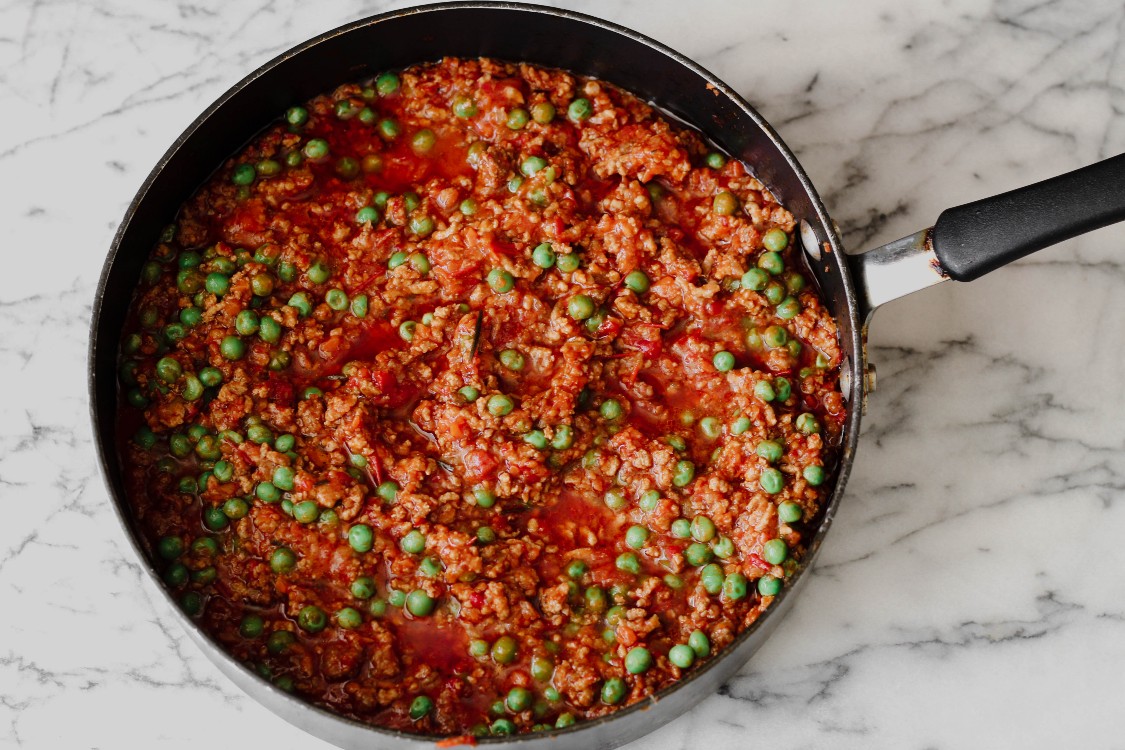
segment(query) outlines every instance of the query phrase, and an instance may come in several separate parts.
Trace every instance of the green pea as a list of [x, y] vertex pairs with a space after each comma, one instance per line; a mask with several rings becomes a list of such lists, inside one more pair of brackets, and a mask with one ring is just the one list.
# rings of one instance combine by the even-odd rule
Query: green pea
[[459, 389], [458, 393], [463, 400], [467, 403], [473, 403], [478, 399], [480, 394], [479, 389], [470, 385], [466, 385]]
[[734, 555], [735, 551], [734, 545], [732, 540], [725, 536], [718, 536], [710, 545], [715, 556], [721, 559], [729, 559]]
[[787, 297], [776, 307], [776, 313], [779, 318], [783, 320], [788, 320], [793, 318], [800, 314], [802, 308], [800, 302], [793, 297]]
[[802, 473], [804, 478], [809, 485], [815, 487], [820, 486], [825, 481], [825, 472], [822, 466], [813, 464], [805, 467]]
[[260, 318], [258, 334], [261, 340], [268, 343], [277, 343], [280, 339], [282, 331], [281, 324], [277, 322], [274, 318], [268, 316], [264, 316]]
[[362, 224], [373, 224], [378, 222], [380, 217], [379, 214], [378, 209], [372, 206], [365, 206], [357, 211], [355, 218], [355, 222]]
[[171, 561], [177, 558], [183, 553], [184, 547], [182, 539], [177, 536], [165, 536], [158, 541], [157, 550], [159, 556], [165, 560]]
[[514, 404], [508, 396], [501, 394], [496, 394], [489, 397], [487, 404], [487, 409], [492, 416], [501, 417], [510, 414], [514, 408]]
[[349, 544], [353, 550], [360, 553], [364, 553], [372, 550], [374, 538], [372, 528], [365, 524], [356, 524], [349, 529], [348, 538]]
[[518, 687], [513, 687], [507, 695], [505, 702], [508, 709], [515, 713], [523, 711], [530, 707], [532, 700], [532, 694], [526, 688]]
[[274, 469], [271, 479], [272, 483], [278, 488], [284, 491], [292, 491], [294, 487], [295, 473], [292, 468], [285, 466], [279, 466]]
[[404, 592], [392, 589], [388, 592], [388, 603], [392, 606], [398, 608], [405, 606], [407, 594]]
[[474, 101], [468, 96], [461, 95], [454, 98], [451, 108], [455, 116], [461, 119], [469, 119], [473, 117], [477, 114], [477, 107]]
[[695, 466], [690, 460], [680, 460], [675, 465], [673, 475], [673, 485], [677, 487], [684, 487], [691, 483], [695, 475]]
[[237, 336], [228, 336], [222, 339], [220, 346], [220, 351], [223, 357], [233, 361], [241, 359], [246, 354], [246, 347], [244, 342]]
[[202, 397], [204, 391], [203, 386], [199, 379], [195, 375], [189, 374], [184, 377], [184, 384], [181, 393], [182, 397], [188, 401], [194, 401]]
[[576, 123], [583, 122], [591, 117], [593, 110], [591, 102], [587, 99], [583, 98], [576, 98], [568, 105], [567, 115], [568, 119]]
[[661, 497], [659, 491], [651, 489], [642, 493], [639, 499], [638, 504], [643, 511], [648, 512], [655, 510]]
[[443, 570], [440, 563], [430, 556], [422, 560], [419, 566], [419, 571], [423, 576], [431, 578], [439, 576]]
[[628, 528], [625, 537], [626, 545], [634, 549], [640, 549], [644, 547], [649, 537], [650, 533], [648, 529], [639, 525], [633, 525]]
[[492, 723], [490, 730], [493, 735], [508, 735], [513, 733], [516, 729], [514, 723], [507, 719], [498, 719]]
[[775, 379], [773, 384], [777, 396], [777, 400], [781, 402], [786, 402], [789, 398], [791, 394], [791, 384], [786, 378], [780, 377]]
[[203, 435], [197, 442], [195, 448], [196, 455], [203, 460], [216, 461], [221, 458], [221, 447], [218, 439], [214, 436], [208, 435]]
[[178, 587], [184, 585], [188, 580], [189, 576], [189, 572], [185, 565], [179, 562], [173, 562], [164, 572], [163, 579], [167, 585], [174, 587]]
[[498, 268], [494, 268], [489, 273], [486, 280], [492, 290], [498, 293], [506, 293], [511, 291], [514, 287], [514, 279], [512, 275], [504, 269]]
[[235, 329], [240, 335], [247, 336], [251, 336], [258, 332], [260, 325], [260, 319], [258, 314], [252, 310], [243, 310], [235, 317]]
[[166, 356], [157, 361], [155, 367], [155, 371], [158, 378], [166, 383], [172, 384], [176, 382], [182, 374], [182, 368], [180, 364], [176, 359]]
[[795, 421], [795, 425], [799, 431], [806, 435], [811, 435], [819, 432], [820, 426], [815, 417], [810, 413], [805, 412], [799, 415]]
[[322, 609], [315, 605], [307, 605], [299, 611], [297, 621], [300, 628], [310, 633], [318, 633], [325, 629], [328, 623], [328, 618], [326, 614]]
[[647, 671], [652, 665], [653, 661], [651, 653], [645, 648], [639, 646], [631, 649], [626, 655], [624, 661], [624, 665], [627, 671], [632, 674], [641, 674]]
[[766, 232], [762, 239], [763, 245], [770, 251], [775, 252], [779, 252], [785, 249], [788, 245], [789, 241], [788, 236], [784, 230], [775, 227]]
[[599, 406], [599, 413], [604, 419], [612, 421], [618, 419], [622, 416], [623, 410], [621, 404], [615, 399], [607, 399]]
[[768, 493], [775, 494], [781, 492], [784, 487], [784, 478], [779, 470], [772, 468], [766, 468], [761, 471], [759, 483], [762, 489]]
[[495, 541], [496, 537], [495, 531], [491, 527], [485, 526], [477, 528], [477, 538], [480, 543], [484, 545], [490, 544]]
[[523, 436], [523, 441], [535, 448], [539, 450], [545, 450], [549, 444], [543, 431], [539, 430], [532, 430]]
[[133, 388], [126, 392], [126, 401], [132, 406], [139, 409], [144, 409], [149, 405], [150, 401], [139, 389]]
[[570, 273], [578, 269], [580, 265], [580, 256], [576, 253], [571, 253], [558, 256], [556, 265], [560, 272]]
[[526, 177], [531, 177], [547, 167], [546, 160], [538, 156], [529, 156], [521, 162], [520, 170]]
[[309, 115], [308, 111], [304, 107], [295, 106], [286, 111], [285, 118], [289, 124], [295, 127], [299, 127], [303, 125], [308, 121]]
[[411, 704], [409, 711], [409, 715], [412, 720], [417, 721], [428, 715], [433, 709], [434, 705], [432, 699], [424, 695], [420, 695], [415, 698]]
[[763, 292], [766, 299], [771, 305], [779, 305], [784, 299], [786, 295], [786, 291], [784, 285], [776, 281], [770, 281], [767, 285]]
[[400, 542], [400, 548], [405, 552], [412, 554], [419, 554], [424, 550], [426, 541], [424, 534], [418, 530], [414, 529], [407, 533]]
[[210, 507], [203, 510], [203, 520], [206, 527], [212, 531], [221, 531], [225, 529], [229, 526], [229, 519], [222, 509], [217, 507]]
[[624, 282], [625, 286], [636, 294], [639, 295], [646, 293], [650, 287], [650, 280], [643, 270], [635, 270], [626, 275]]
[[773, 402], [776, 398], [776, 394], [775, 390], [769, 381], [765, 380], [761, 380], [755, 383], [753, 390], [756, 397], [762, 401], [768, 403]]
[[618, 703], [625, 697], [627, 690], [624, 680], [620, 678], [614, 677], [606, 681], [603, 686], [601, 693], [601, 698], [604, 703], [612, 705]]
[[726, 577], [723, 583], [722, 590], [725, 597], [731, 600], [739, 600], [745, 597], [748, 592], [748, 582], [746, 578], [743, 574], [737, 572], [733, 572]]
[[700, 542], [696, 542], [688, 546], [684, 553], [685, 560], [693, 567], [698, 567], [708, 564], [713, 558], [713, 551], [705, 544]]
[[338, 610], [335, 614], [335, 621], [338, 626], [345, 629], [354, 629], [360, 627], [364, 621], [359, 611], [351, 607], [345, 607]]
[[264, 619], [260, 616], [251, 614], [243, 617], [240, 623], [239, 630], [241, 637], [248, 639], [254, 639], [260, 637], [264, 630]]
[[783, 259], [779, 253], [772, 251], [768, 251], [761, 254], [758, 259], [757, 264], [758, 268], [763, 269], [771, 275], [776, 276], [782, 274], [785, 268]]
[[686, 519], [680, 518], [672, 522], [670, 530], [673, 537], [679, 539], [686, 539], [691, 537], [691, 523]]
[[639, 560], [635, 554], [631, 553], [623, 553], [616, 558], [615, 565], [618, 570], [636, 575], [640, 574], [641, 570], [641, 566]]
[[593, 301], [588, 295], [582, 294], [577, 294], [569, 300], [567, 308], [569, 316], [578, 322], [590, 318], [593, 314], [595, 309], [595, 305]]
[[727, 351], [723, 350], [716, 353], [713, 358], [713, 365], [718, 372], [727, 372], [733, 369], [735, 365], [735, 359], [734, 355]]
[[627, 503], [625, 496], [619, 489], [611, 489], [605, 493], [603, 500], [607, 507], [616, 511], [623, 509]]
[[549, 123], [554, 119], [556, 112], [555, 108], [550, 102], [542, 101], [531, 105], [530, 112], [531, 117], [536, 123], [545, 125]]
[[499, 357], [500, 363], [507, 369], [515, 371], [519, 371], [523, 369], [525, 365], [525, 358], [519, 351], [512, 349], [506, 349], [500, 352]]
[[784, 523], [791, 524], [800, 521], [803, 515], [803, 509], [796, 503], [787, 501], [782, 503], [778, 507], [778, 519]]
[[507, 127], [513, 130], [519, 130], [526, 126], [530, 118], [529, 114], [526, 109], [516, 108], [509, 111], [506, 121]]
[[350, 587], [351, 594], [357, 598], [364, 599], [368, 599], [374, 596], [376, 592], [376, 584], [373, 578], [366, 576], [361, 576], [354, 580]]
[[227, 500], [223, 506], [223, 512], [230, 520], [239, 520], [246, 517], [249, 512], [249, 506], [245, 499], [236, 497]]
[[327, 140], [316, 138], [308, 141], [304, 146], [301, 153], [306, 158], [312, 161], [320, 161], [325, 159], [329, 154], [330, 149]]
[[776, 596], [780, 591], [782, 587], [782, 581], [775, 577], [767, 575], [758, 580], [757, 588], [759, 593], [763, 596]]
[[388, 96], [398, 91], [400, 86], [400, 80], [398, 76], [391, 72], [386, 72], [377, 77], [375, 84], [375, 88], [380, 96]]
[[763, 544], [762, 549], [762, 556], [765, 561], [778, 566], [788, 558], [788, 548], [785, 542], [780, 539], [771, 539]]
[[721, 566], [714, 563], [710, 563], [702, 568], [700, 575], [700, 581], [702, 586], [709, 594], [714, 595], [719, 594], [722, 590], [724, 578], [724, 573]]
[[551, 659], [539, 654], [537, 654], [532, 657], [530, 665], [530, 671], [532, 678], [540, 682], [547, 682], [551, 677], [554, 670], [554, 665]]
[[738, 208], [738, 200], [730, 191], [722, 191], [716, 195], [713, 201], [712, 209], [715, 214], [723, 216], [729, 216], [734, 214]]
[[378, 485], [376, 489], [376, 493], [384, 502], [391, 503], [395, 502], [400, 488], [398, 484], [391, 480], [386, 480]]
[[708, 636], [701, 630], [697, 629], [690, 634], [687, 645], [692, 651], [696, 658], [704, 658], [710, 655], [711, 651], [711, 645]]
[[257, 175], [254, 165], [244, 163], [235, 167], [231, 175], [231, 180], [233, 184], [241, 186], [249, 185], [253, 183]]
[[683, 644], [677, 644], [670, 649], [668, 653], [669, 660], [672, 664], [681, 669], [687, 669], [691, 667], [695, 661], [696, 655], [691, 646]]
[[296, 637], [292, 632], [285, 630], [274, 630], [267, 639], [267, 651], [272, 655], [279, 655], [285, 653], [289, 647], [296, 643]]
[[532, 259], [534, 264], [539, 267], [545, 269], [551, 268], [556, 263], [556, 256], [549, 242], [544, 242], [535, 247], [532, 253]]
[[357, 160], [351, 157], [342, 157], [337, 160], [335, 167], [336, 174], [343, 179], [347, 180], [351, 180], [358, 176], [361, 170], [361, 165]]
[[293, 509], [293, 517], [299, 522], [305, 524], [311, 524], [318, 520], [321, 511], [320, 506], [314, 501], [308, 500], [294, 504]]
[[296, 636], [291, 632], [286, 630], [274, 630], [267, 639], [267, 651], [273, 655], [279, 655], [285, 653], [297, 640]]
[[555, 427], [554, 434], [551, 441], [551, 447], [557, 450], [567, 450], [573, 445], [573, 437], [571, 428], [566, 425], [560, 425]]
[[701, 542], [708, 542], [715, 538], [717, 531], [715, 524], [711, 519], [705, 516], [696, 516], [691, 523], [691, 535], [694, 540]]
[[757, 455], [765, 460], [769, 463], [775, 463], [780, 460], [784, 452], [784, 448], [780, 442], [772, 440], [764, 440], [760, 442], [756, 448]]
[[180, 604], [185, 613], [190, 616], [194, 617], [201, 613], [203, 608], [204, 602], [202, 595], [194, 591], [190, 591], [184, 593], [180, 600]]
[[517, 656], [518, 648], [518, 644], [515, 639], [510, 636], [504, 635], [497, 639], [493, 644], [491, 648], [491, 657], [496, 663], [505, 665], [513, 662]]
[[280, 163], [272, 159], [264, 159], [256, 164], [256, 169], [259, 176], [266, 177], [271, 177], [280, 174], [282, 168]]
[[353, 315], [359, 318], [365, 318], [368, 312], [369, 307], [368, 298], [366, 295], [358, 295], [352, 299], [350, 308]]
[[779, 326], [770, 326], [762, 332], [762, 340], [770, 349], [784, 347], [788, 340], [788, 334], [786, 330]]
[[472, 216], [476, 214], [478, 206], [475, 200], [471, 198], [466, 198], [459, 204], [459, 211], [466, 216]]

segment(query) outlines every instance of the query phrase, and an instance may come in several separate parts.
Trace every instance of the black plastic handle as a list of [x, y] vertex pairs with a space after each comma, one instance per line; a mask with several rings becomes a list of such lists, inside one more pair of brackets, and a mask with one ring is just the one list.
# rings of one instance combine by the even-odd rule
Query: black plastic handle
[[940, 216], [932, 231], [933, 251], [950, 279], [970, 281], [1033, 252], [1073, 237], [1125, 219], [1125, 153], [1069, 173], [989, 198], [945, 210]]

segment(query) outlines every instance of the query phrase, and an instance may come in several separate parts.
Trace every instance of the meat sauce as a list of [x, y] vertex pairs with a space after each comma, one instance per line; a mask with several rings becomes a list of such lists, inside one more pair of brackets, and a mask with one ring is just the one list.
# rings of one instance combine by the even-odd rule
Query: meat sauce
[[613, 712], [670, 685], [719, 652], [764, 611], [804, 559], [806, 538], [828, 494], [846, 413], [838, 382], [841, 355], [836, 328], [790, 245], [795, 220], [743, 164], [711, 151], [701, 137], [606, 83], [559, 71], [487, 60], [449, 59], [341, 87], [290, 111], [218, 170], [188, 202], [155, 246], [132, 305], [121, 347], [121, 454], [131, 505], [164, 578], [189, 616], [262, 677], [313, 702], [374, 725], [449, 737], [549, 730]]

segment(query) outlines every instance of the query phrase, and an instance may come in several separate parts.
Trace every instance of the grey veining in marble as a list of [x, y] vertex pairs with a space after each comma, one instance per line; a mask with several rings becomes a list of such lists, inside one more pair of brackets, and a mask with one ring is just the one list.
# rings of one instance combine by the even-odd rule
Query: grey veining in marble
[[[878, 748], [1125, 747], [1125, 344], [1125, 228], [1118, 225], [1045, 251], [969, 285], [945, 284], [879, 310], [872, 327], [872, 358], [881, 368], [850, 490], [804, 595], [774, 638], [722, 692], [635, 746], [663, 750], [696, 747]], [[116, 223], [148, 170], [189, 121], [246, 72], [305, 37], [392, 6], [383, 2], [6, 0], [0, 14], [0, 514], [0, 746], [26, 748], [324, 747], [242, 696], [193, 648], [132, 561], [95, 468], [86, 413], [85, 346], [94, 284]], [[638, 28], [703, 63], [757, 105], [801, 158], [855, 250], [928, 227], [943, 208], [1044, 178], [1125, 150], [1125, 9], [1119, 0], [868, 0], [790, 3], [590, 0], [563, 4]]]

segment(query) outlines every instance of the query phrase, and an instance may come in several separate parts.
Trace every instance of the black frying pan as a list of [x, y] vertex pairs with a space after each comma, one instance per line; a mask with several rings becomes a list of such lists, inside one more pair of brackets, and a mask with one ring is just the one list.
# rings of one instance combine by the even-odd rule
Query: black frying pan
[[[157, 587], [164, 590], [130, 516], [116, 450], [116, 360], [125, 317], [141, 268], [161, 230], [210, 172], [287, 108], [345, 82], [445, 56], [490, 57], [560, 68], [614, 82], [695, 127], [732, 155], [748, 163], [800, 222], [802, 245], [838, 325], [845, 358], [840, 381], [849, 409], [836, 485], [802, 568], [765, 614], [721, 654], [690, 672], [683, 680], [644, 701], [602, 718], [544, 734], [480, 739], [478, 743], [516, 748], [610, 748], [640, 737], [685, 712], [728, 680], [762, 644], [789, 608], [832, 521], [854, 459], [864, 399], [874, 381], [863, 350], [870, 312], [886, 301], [949, 278], [966, 282], [1038, 249], [1125, 218], [1125, 156], [1119, 156], [1042, 183], [944, 212], [934, 227], [862, 255], [845, 257], [837, 231], [802, 167], [767, 122], [734, 91], [690, 60], [639, 34], [601, 20], [564, 11], [522, 4], [469, 2], [428, 6], [380, 15], [328, 32], [279, 56], [237, 84], [191, 124], [153, 169], [128, 209], [114, 239], [96, 293], [89, 359], [91, 407], [100, 463], [115, 506], [132, 545]], [[343, 747], [431, 748], [435, 739], [384, 730], [339, 717], [285, 693], [231, 658], [187, 617], [180, 615], [185, 630], [223, 672], [254, 698], [300, 728]]]

